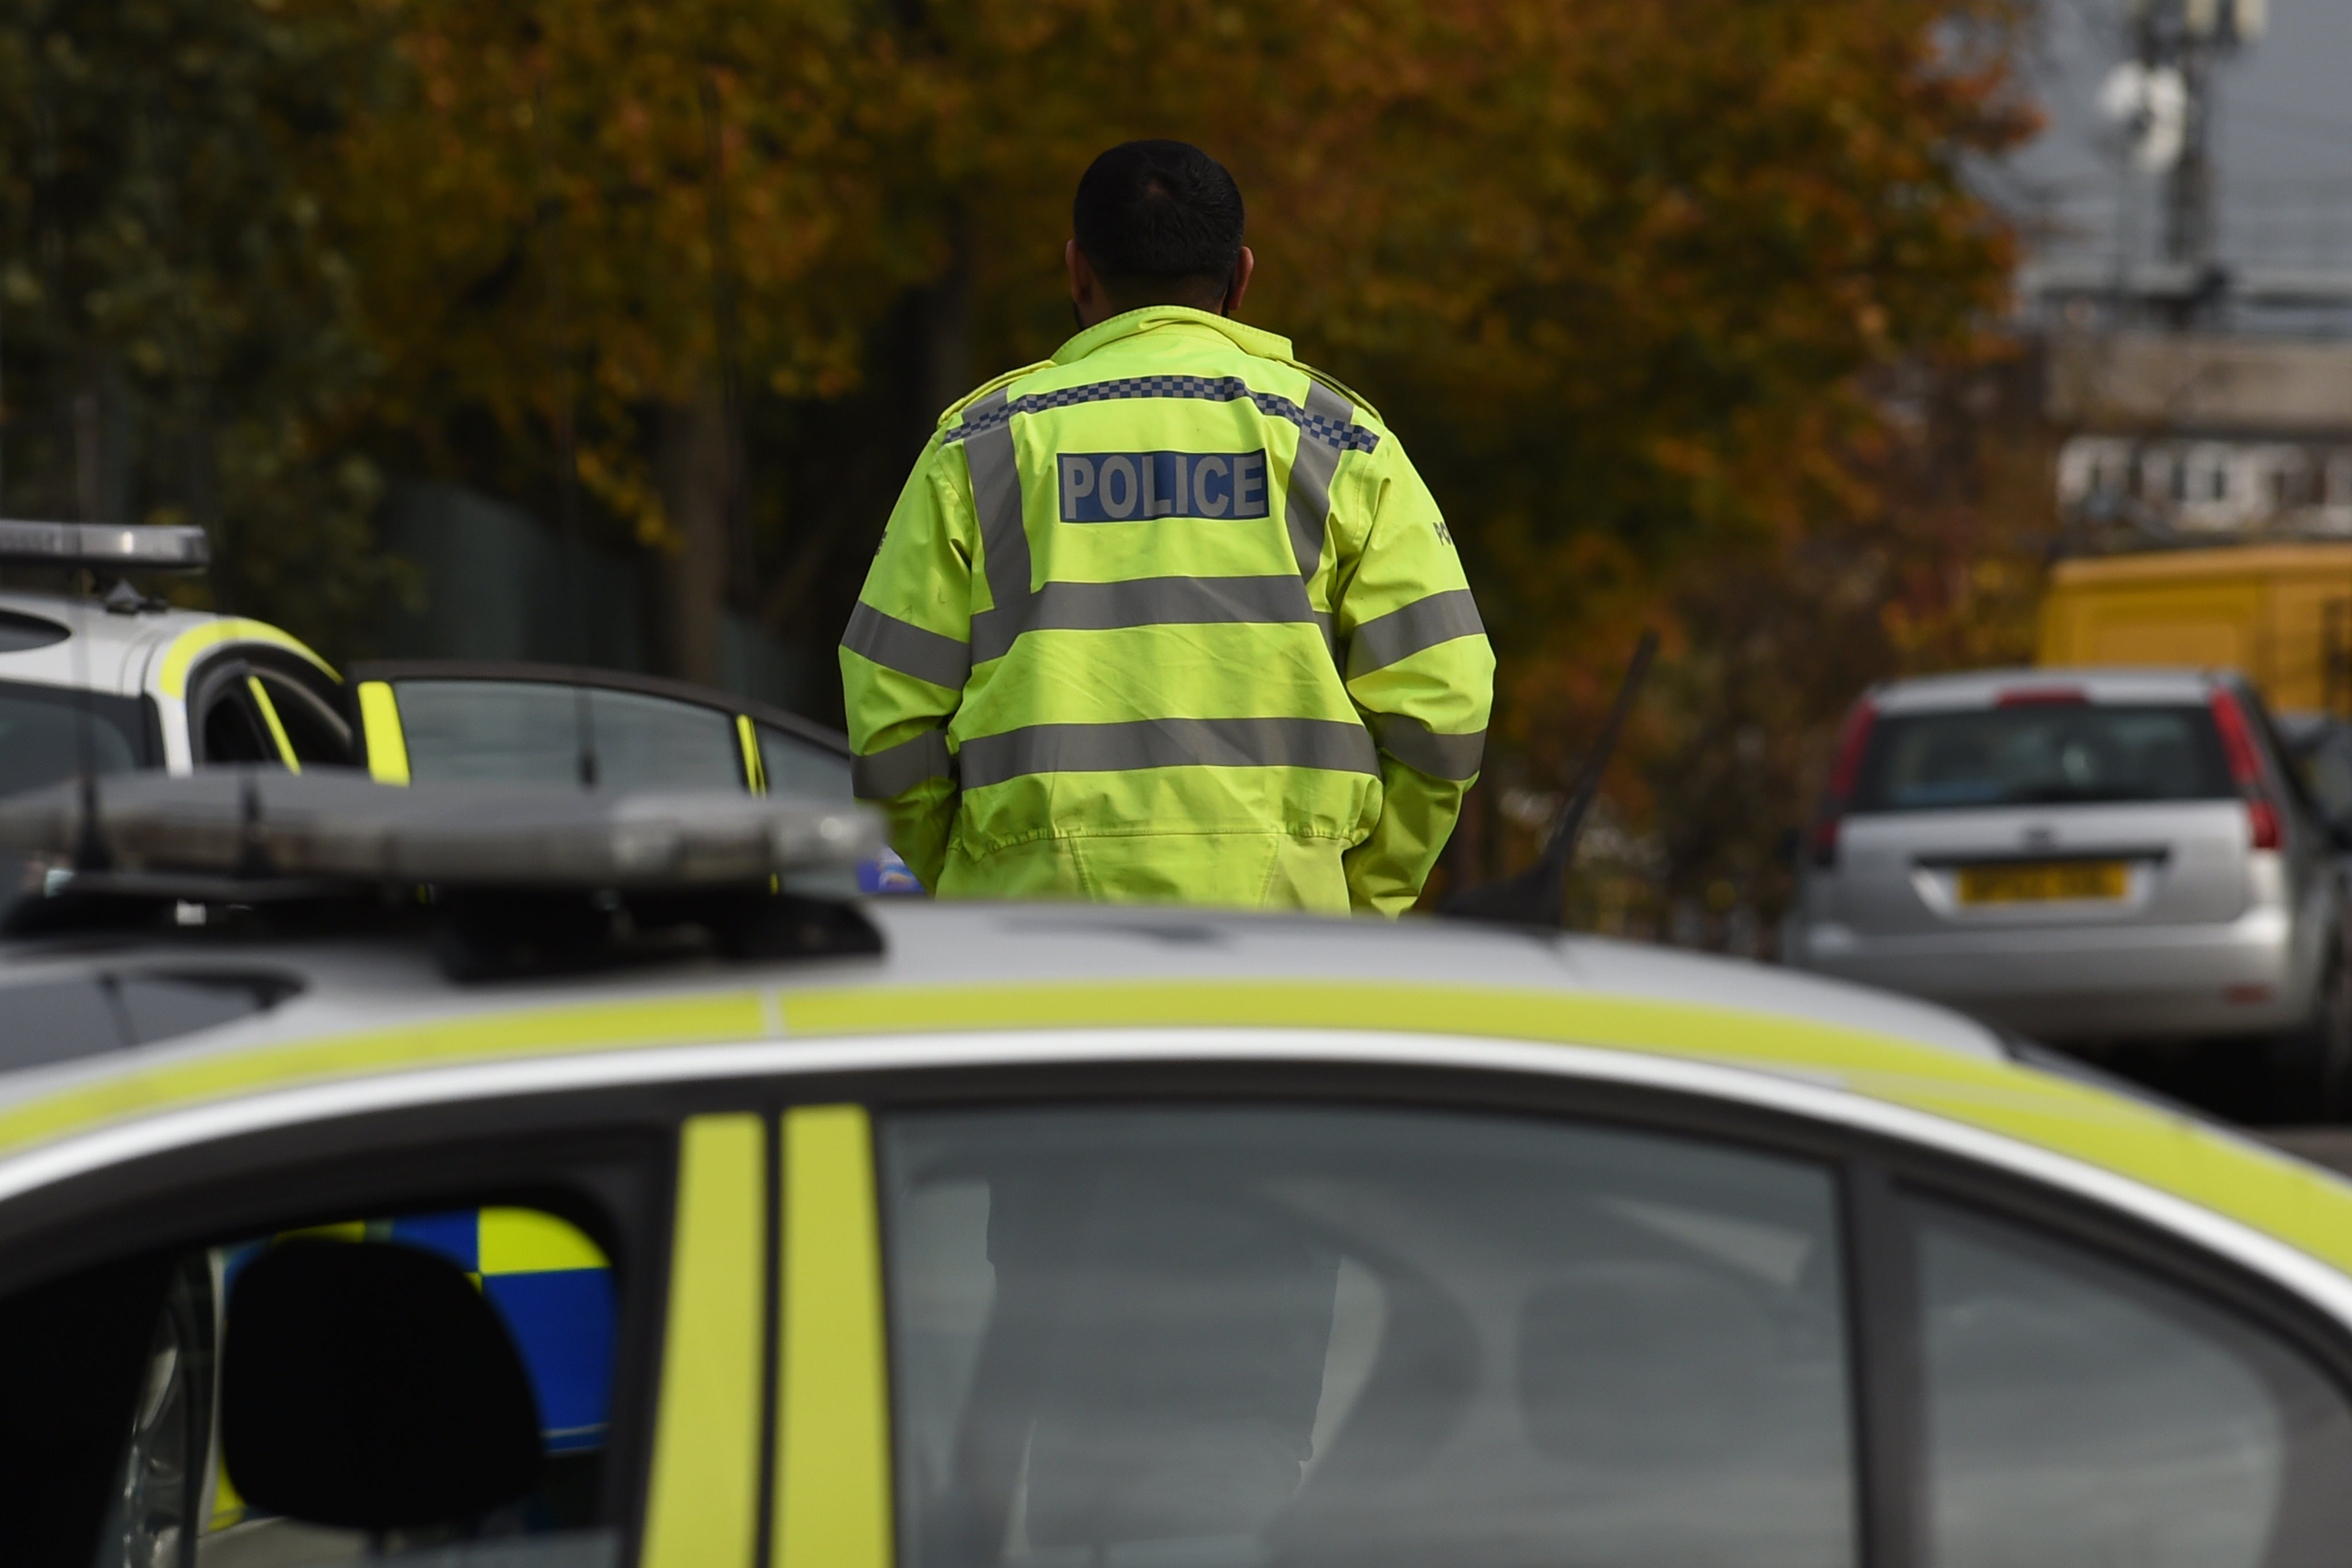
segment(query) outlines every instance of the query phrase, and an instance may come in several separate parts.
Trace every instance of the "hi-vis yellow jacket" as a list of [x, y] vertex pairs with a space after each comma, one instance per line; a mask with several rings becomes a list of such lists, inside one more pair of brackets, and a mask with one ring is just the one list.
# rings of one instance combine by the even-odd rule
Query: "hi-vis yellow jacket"
[[1009, 374], [948, 411], [900, 496], [840, 653], [858, 794], [884, 805], [894, 846], [926, 885], [942, 895], [1024, 896], [1400, 914], [1418, 894], [1478, 769], [1491, 704], [1493, 657], [1440, 511], [1394, 438], [1360, 398], [1293, 360], [1287, 340], [1196, 309], [1160, 306], [1126, 313], [1078, 334], [1050, 361]]

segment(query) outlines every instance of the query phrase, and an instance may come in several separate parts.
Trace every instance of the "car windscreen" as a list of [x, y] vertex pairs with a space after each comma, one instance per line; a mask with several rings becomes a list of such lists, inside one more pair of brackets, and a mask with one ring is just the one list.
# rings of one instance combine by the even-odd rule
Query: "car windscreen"
[[743, 789], [745, 781], [741, 746], [731, 716], [717, 709], [629, 692], [590, 688], [583, 704], [580, 687], [559, 683], [425, 678], [397, 683], [396, 693], [412, 777], [418, 779], [489, 779], [542, 783], [575, 783], [583, 746], [593, 750], [598, 782], [607, 789]]
[[78, 775], [85, 766], [98, 774], [129, 771], [143, 765], [145, 725], [139, 698], [12, 682], [0, 682], [0, 796], [53, 784]]
[[2195, 705], [2102, 706], [2069, 703], [1883, 716], [1874, 728], [1849, 810], [1859, 812], [1940, 810], [2053, 804], [2231, 799], [2236, 793], [2210, 710]]

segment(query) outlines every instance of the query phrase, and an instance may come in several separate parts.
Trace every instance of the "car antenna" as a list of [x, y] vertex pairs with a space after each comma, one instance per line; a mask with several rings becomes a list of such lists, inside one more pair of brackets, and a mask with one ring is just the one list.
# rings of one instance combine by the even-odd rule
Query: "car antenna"
[[[552, 419], [558, 465], [559, 518], [562, 534], [565, 589], [573, 662], [574, 723], [578, 782], [583, 789], [594, 790], [600, 782], [590, 688], [583, 676], [592, 660], [591, 633], [585, 601], [585, 568], [578, 490], [576, 407], [569, 348], [568, 302], [559, 246], [549, 246], [546, 281], [554, 399]], [[547, 112], [544, 78], [534, 83], [533, 137], [539, 198], [537, 215], [542, 226], [561, 218], [563, 204], [550, 190], [546, 151]]]
[[1444, 916], [1557, 929], [1563, 924], [1566, 880], [1580, 830], [1591, 808], [1625, 721], [1643, 685], [1660, 643], [1656, 631], [1644, 629], [1609, 712], [1535, 866], [1516, 875], [1469, 887], [1441, 901], [1438, 912]]

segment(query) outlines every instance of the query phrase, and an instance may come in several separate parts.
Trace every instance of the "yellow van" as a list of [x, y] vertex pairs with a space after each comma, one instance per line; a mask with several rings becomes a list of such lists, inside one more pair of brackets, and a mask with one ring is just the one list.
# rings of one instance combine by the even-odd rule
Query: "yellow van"
[[2236, 546], [2067, 559], [2054, 565], [2042, 609], [2036, 663], [2053, 666], [2155, 666], [2235, 669], [2249, 676], [2273, 710], [2289, 713], [2352, 711], [2352, 540]]

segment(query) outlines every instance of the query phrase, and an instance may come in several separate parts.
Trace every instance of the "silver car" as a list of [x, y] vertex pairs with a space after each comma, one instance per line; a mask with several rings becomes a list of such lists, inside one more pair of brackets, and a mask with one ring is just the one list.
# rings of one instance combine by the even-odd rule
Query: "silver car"
[[2031, 669], [1891, 683], [1867, 693], [1846, 718], [1822, 807], [1800, 852], [1801, 890], [1783, 947], [1795, 966], [1927, 997], [2052, 1043], [2267, 1036], [2290, 1041], [2331, 1101], [2341, 1098], [2352, 1050], [2352, 983], [2347, 983], [2344, 885], [2333, 831], [2308, 796], [2257, 696], [2236, 675], [2184, 671]]

